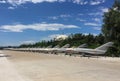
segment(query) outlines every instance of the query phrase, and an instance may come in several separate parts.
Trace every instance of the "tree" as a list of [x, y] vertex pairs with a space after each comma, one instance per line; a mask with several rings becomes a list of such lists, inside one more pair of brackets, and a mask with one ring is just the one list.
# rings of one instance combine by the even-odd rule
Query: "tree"
[[[120, 52], [120, 48], [119, 50], [120, 46], [120, 0], [115, 0], [114, 4], [113, 5], [109, 10], [108, 12], [104, 13], [104, 14], [103, 18], [104, 17], [103, 21], [104, 23], [102, 27], [102, 32], [105, 37], [106, 42], [111, 41], [113, 41], [115, 44], [115, 49], [117, 49], [117, 53], [119, 54]], [[111, 51], [112, 54], [114, 51]]]
[[102, 29], [102, 31], [106, 39], [106, 41], [109, 41], [120, 40], [119, 37], [120, 39], [120, 0], [116, 0], [112, 7], [113, 8], [110, 8], [108, 12], [104, 14], [104, 16], [102, 17], [104, 17], [103, 21], [104, 23]]

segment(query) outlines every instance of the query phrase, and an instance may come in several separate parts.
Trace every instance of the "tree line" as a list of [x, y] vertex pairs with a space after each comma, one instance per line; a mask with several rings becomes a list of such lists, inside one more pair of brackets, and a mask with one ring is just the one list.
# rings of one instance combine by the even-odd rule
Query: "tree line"
[[52, 45], [53, 47], [57, 45], [59, 45], [61, 47], [65, 45], [66, 44], [70, 44], [71, 47], [78, 47], [80, 45], [85, 43], [89, 45], [88, 46], [91, 48], [94, 48], [104, 43], [105, 38], [104, 37], [102, 34], [100, 34], [96, 36], [95, 36], [91, 34], [85, 35], [81, 33], [76, 33], [78, 34], [73, 34], [69, 35], [66, 39], [62, 40], [57, 39], [59, 40], [54, 39], [47, 41], [43, 40], [43, 41], [32, 44], [23, 44], [19, 46], [22, 47], [46, 47]]

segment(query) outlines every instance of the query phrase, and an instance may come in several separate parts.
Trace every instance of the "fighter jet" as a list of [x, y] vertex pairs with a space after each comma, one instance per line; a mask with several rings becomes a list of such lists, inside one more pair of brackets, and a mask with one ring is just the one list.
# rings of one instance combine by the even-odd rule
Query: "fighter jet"
[[60, 48], [60, 45], [57, 45], [52, 48], [48, 49], [49, 51], [49, 53], [54, 54], [56, 54], [56, 49]]
[[[74, 55], [79, 53], [80, 52], [74, 51], [74, 48], [67, 48], [65, 54], [66, 55], [70, 55], [70, 56], [74, 54]], [[85, 43], [85, 44], [80, 45], [76, 48], [85, 48], [89, 46]]]
[[113, 42], [109, 42], [107, 43], [102, 45], [94, 49], [82, 48], [74, 48], [73, 51], [82, 53], [82, 56], [86, 56], [90, 55], [93, 56], [100, 55], [104, 55], [108, 48], [112, 46], [114, 43]]
[[[55, 54], [63, 52], [61, 53], [65, 53], [69, 51], [72, 53], [80, 53], [80, 55], [85, 56], [89, 56], [89, 55], [93, 56], [100, 55], [104, 55], [108, 48], [112, 46], [114, 43], [113, 42], [109, 42], [107, 43], [102, 45], [94, 49], [82, 48], [85, 46], [86, 48], [86, 44], [84, 44], [80, 46], [77, 48], [69, 48], [70, 46], [70, 44], [67, 44], [60, 48], [58, 47], [60, 46], [57, 46], [53, 48], [30, 48], [32, 49], [25, 48], [27, 49], [23, 48], [18, 48], [14, 50], [18, 51], [23, 51], [27, 50], [41, 52], [46, 52], [50, 51], [50, 52]], [[49, 47], [51, 47], [50, 45]]]
[[89, 46], [85, 43], [77, 47], [80, 48], [85, 48]]
[[36, 52], [47, 53], [48, 53], [50, 48], [52, 48], [52, 45], [49, 45], [49, 46], [45, 48], [46, 47], [40, 48], [36, 48], [36, 50], [35, 48]]
[[70, 44], [67, 44], [63, 46], [64, 47], [58, 48], [61, 46], [50, 49], [52, 54], [63, 53], [67, 50], [65, 49], [70, 47]]

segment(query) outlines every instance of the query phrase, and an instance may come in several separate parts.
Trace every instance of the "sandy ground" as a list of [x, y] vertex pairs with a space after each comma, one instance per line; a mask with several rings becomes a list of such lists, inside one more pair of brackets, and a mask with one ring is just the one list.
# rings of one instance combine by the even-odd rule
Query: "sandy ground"
[[[16, 77], [15, 75], [20, 76], [18, 79], [22, 79], [21, 78], [23, 79], [19, 81], [22, 81], [59, 81], [120, 81], [120, 59], [114, 60], [113, 60], [110, 58], [106, 60], [104, 59], [106, 58], [89, 58], [91, 59], [86, 58], [65, 56], [63, 55], [55, 55], [36, 53], [20, 52], [12, 51], [3, 51], [6, 56], [6, 54], [9, 56], [5, 57], [0, 57], [0, 59], [6, 58], [8, 64], [7, 65], [8, 69], [10, 66], [14, 75]], [[0, 62], [0, 70], [1, 70], [6, 73], [8, 72], [9, 75], [6, 74], [6, 76], [9, 76], [12, 77], [9, 73], [11, 73], [4, 69], [3, 70], [1, 68], [2, 64]], [[0, 78], [5, 75], [2, 75], [1, 71], [0, 72]], [[7, 80], [0, 80], [1, 81], [7, 81]], [[8, 81], [11, 81], [9, 79]], [[15, 80], [18, 81], [20, 80]]]

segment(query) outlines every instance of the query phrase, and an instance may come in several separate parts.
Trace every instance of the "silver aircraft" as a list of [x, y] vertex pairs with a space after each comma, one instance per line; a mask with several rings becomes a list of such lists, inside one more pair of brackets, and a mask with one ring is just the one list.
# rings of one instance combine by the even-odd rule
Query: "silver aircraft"
[[65, 49], [70, 47], [70, 44], [65, 44], [64, 46], [60, 48], [60, 45], [58, 48], [57, 46], [51, 49], [48, 50], [50, 50], [52, 54], [63, 53], [67, 50]]
[[[108, 48], [112, 46], [114, 43], [113, 42], [109, 42], [107, 43], [102, 45], [94, 49], [82, 48], [74, 48], [73, 51], [81, 53], [83, 56], [92, 55], [104, 55]], [[70, 50], [68, 49], [70, 48], [66, 49], [66, 50]]]
[[61, 53], [68, 53], [68, 50], [71, 54], [72, 56], [72, 53], [78, 53], [83, 56], [94, 55], [98, 55], [96, 56], [100, 55], [104, 55], [108, 48], [112, 46], [113, 44], [113, 42], [109, 42], [107, 43], [102, 45], [94, 49], [83, 48], [87, 46], [88, 45], [84, 44], [81, 45], [77, 48], [69, 48], [70, 46], [70, 44], [67, 44], [60, 48], [61, 47], [57, 46], [53, 48], [51, 48], [52, 46], [47, 47], [49, 48], [16, 48], [11, 50], [20, 51], [25, 51], [38, 52], [42, 52], [47, 53], [45, 52], [50, 52], [55, 54], [63, 52]]
[[[70, 55], [70, 56], [74, 54], [79, 54], [79, 52], [78, 51], [74, 51], [74, 48], [67, 48], [65, 54], [66, 55]], [[78, 48], [87, 48], [88, 46], [86, 43], [84, 44], [82, 44], [77, 47]]]
[[[66, 55], [69, 54], [73, 53], [73, 49], [75, 48], [69, 48], [70, 46], [70, 44], [68, 44], [64, 45], [64, 46], [60, 48], [56, 48], [50, 49], [53, 51], [51, 52], [55, 54], [60, 53], [65, 53]], [[79, 48], [83, 48], [87, 47], [87, 44], [83, 44], [79, 46], [77, 47]], [[70, 50], [67, 50], [68, 49]]]
[[[61, 53], [65, 53], [69, 51], [72, 53], [78, 53], [82, 55], [82, 56], [93, 55], [101, 55], [105, 54], [105, 53], [109, 47], [111, 47], [113, 44], [113, 42], [109, 42], [107, 43], [102, 45], [94, 49], [84, 48], [83, 49], [84, 45], [86, 48], [86, 44], [84, 44], [80, 46], [77, 48], [69, 48], [70, 46], [71, 45], [67, 44], [64, 46], [60, 48], [50, 48], [46, 50], [52, 51], [55, 53], [53, 54]], [[81, 47], [81, 48], [80, 49], [80, 47]], [[45, 51], [45, 50], [44, 49], [44, 51]]]

